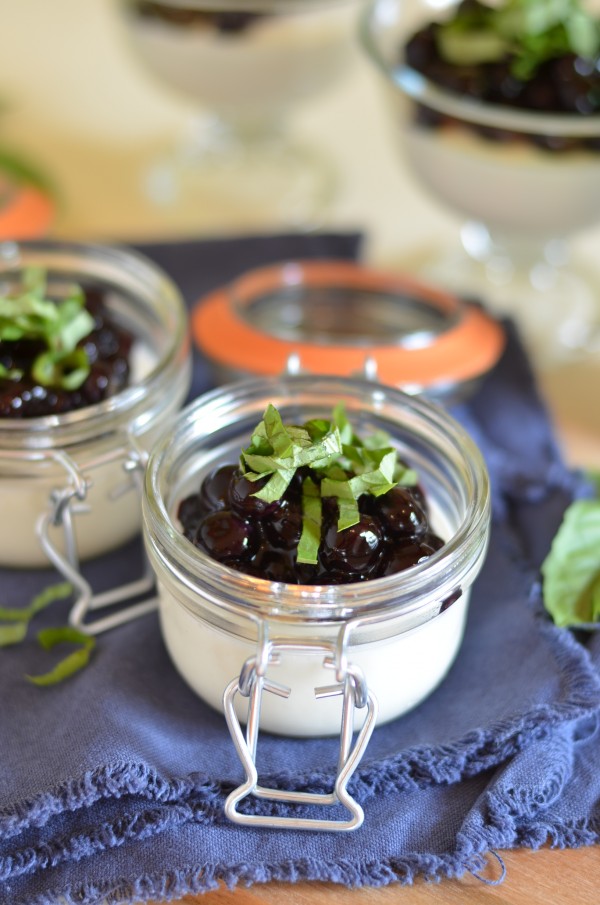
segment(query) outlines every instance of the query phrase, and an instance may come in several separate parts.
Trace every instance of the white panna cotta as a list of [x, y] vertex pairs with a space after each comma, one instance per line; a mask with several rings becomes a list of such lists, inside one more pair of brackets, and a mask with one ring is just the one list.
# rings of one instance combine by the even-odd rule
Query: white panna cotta
[[476, 220], [493, 223], [497, 229], [507, 234], [564, 236], [597, 222], [600, 205], [600, 153], [582, 149], [554, 151], [537, 147], [534, 143], [516, 135], [514, 140], [496, 141], [482, 137], [471, 128], [455, 124], [423, 129], [409, 121], [404, 124], [401, 138], [409, 163], [422, 182], [432, 193], [454, 209]]
[[232, 30], [221, 28], [211, 15], [226, 17], [226, 12], [218, 13], [210, 3], [203, 4], [203, 16], [181, 22], [137, 12], [135, 2], [129, 5], [126, 23], [134, 49], [149, 69], [166, 84], [217, 112], [235, 117], [238, 122], [250, 122], [279, 116], [285, 113], [288, 105], [312, 96], [328, 86], [342, 71], [352, 50], [357, 6], [356, 0], [325, 0], [304, 3], [304, 10], [296, 3], [290, 11], [281, 2], [273, 11], [255, 17], [242, 27]]

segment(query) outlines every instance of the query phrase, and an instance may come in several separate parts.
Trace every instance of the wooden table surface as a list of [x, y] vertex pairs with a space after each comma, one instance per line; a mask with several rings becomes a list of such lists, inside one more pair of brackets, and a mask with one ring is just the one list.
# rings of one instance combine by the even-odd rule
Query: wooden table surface
[[[87, 0], [83, 15], [81, 0], [54, 0], [50, 5], [34, 0], [0, 0], [4, 27], [12, 40], [5, 42], [0, 62], [3, 101], [9, 100], [3, 120], [4, 142], [24, 151], [47, 168], [60, 190], [61, 202], [55, 227], [56, 235], [72, 239], [103, 240], [156, 239], [196, 236], [206, 229], [206, 217], [201, 228], [193, 199], [171, 208], [155, 208], [141, 192], [141, 171], [186, 127], [195, 107], [166, 93], [137, 67], [120, 35], [115, 2]], [[439, 207], [414, 184], [393, 147], [387, 113], [370, 67], [358, 58], [347, 80], [299, 112], [292, 126], [328, 152], [343, 186], [323, 226], [335, 229], [363, 229], [368, 236], [365, 254], [375, 264], [403, 263], [421, 246], [444, 242], [457, 231], [459, 218]], [[425, 905], [492, 903], [516, 905], [600, 905], [600, 849], [557, 850], [502, 852], [507, 876], [500, 886], [487, 886], [468, 874], [460, 880], [349, 890], [329, 884], [311, 883], [258, 885], [249, 889], [221, 890], [181, 899], [181, 905], [269, 905], [286, 900], [292, 905]], [[541, 385], [570, 463], [600, 467], [600, 349], [596, 356], [540, 374]], [[578, 238], [576, 248], [596, 269], [600, 286], [599, 226]], [[499, 866], [493, 859], [488, 870], [490, 879], [498, 878]], [[102, 66], [89, 65], [89, 59], [102, 60]]]

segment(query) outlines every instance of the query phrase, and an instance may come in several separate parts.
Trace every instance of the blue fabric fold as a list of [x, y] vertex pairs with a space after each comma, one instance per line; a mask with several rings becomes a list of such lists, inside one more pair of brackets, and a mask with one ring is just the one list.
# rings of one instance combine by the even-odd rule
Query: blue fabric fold
[[[353, 834], [255, 830], [232, 825], [223, 817], [223, 800], [244, 777], [222, 716], [204, 705], [183, 682], [168, 659], [154, 614], [102, 636], [90, 667], [65, 685], [40, 690], [23, 681], [24, 673], [40, 671], [40, 653], [33, 640], [0, 653], [0, 902], [15, 905], [91, 905], [104, 898], [109, 902], [169, 899], [212, 888], [221, 881], [231, 885], [280, 880], [327, 880], [348, 886], [410, 883], [418, 874], [434, 880], [480, 870], [490, 849], [551, 844], [561, 847], [596, 843], [600, 833], [600, 731], [600, 637], [579, 635], [555, 628], [542, 610], [538, 568], [569, 500], [581, 490], [581, 479], [566, 469], [518, 339], [508, 325], [508, 347], [502, 360], [471, 399], [453, 410], [481, 445], [493, 478], [494, 516], [489, 556], [474, 589], [463, 648], [447, 679], [423, 704], [399, 720], [376, 730], [350, 788], [367, 814], [362, 828]], [[252, 264], [311, 254], [352, 257], [358, 250], [358, 237], [313, 236], [153, 247], [147, 250], [182, 284], [189, 302]], [[261, 736], [259, 770], [262, 783], [312, 791], [329, 791], [335, 771], [337, 741], [286, 739]], [[131, 576], [140, 547], [137, 543], [85, 566], [96, 589]], [[6, 602], [25, 601], [51, 574], [4, 572], [0, 575]], [[68, 603], [56, 603], [36, 621], [39, 628], [65, 620]], [[205, 388], [210, 378], [204, 362], [196, 360], [194, 392]], [[254, 811], [273, 806], [257, 802]]]

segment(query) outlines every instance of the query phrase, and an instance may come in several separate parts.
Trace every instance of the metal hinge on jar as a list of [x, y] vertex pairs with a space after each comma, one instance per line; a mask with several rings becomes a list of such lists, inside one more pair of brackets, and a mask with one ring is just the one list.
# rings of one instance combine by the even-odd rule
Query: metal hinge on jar
[[[141, 484], [147, 456], [130, 432], [127, 445], [115, 448], [86, 462], [85, 473], [64, 450], [54, 450], [48, 453], [53, 462], [61, 466], [67, 474], [66, 484], [51, 493], [50, 508], [40, 516], [36, 525], [36, 533], [48, 560], [73, 587], [75, 599], [69, 617], [69, 623], [87, 634], [96, 635], [156, 610], [158, 605], [154, 576], [147, 559], [143, 556], [141, 578], [100, 593], [95, 593], [81, 571], [73, 520], [78, 513], [89, 512], [86, 500], [91, 483], [86, 474], [101, 466], [121, 461], [127, 480], [113, 492], [115, 498], [129, 491], [135, 492], [139, 502], [141, 498]], [[50, 537], [50, 527], [62, 528], [65, 552], [60, 551]], [[86, 622], [91, 614], [111, 609], [118, 606], [118, 610]]]
[[[362, 671], [347, 661], [346, 648], [352, 626], [350, 622], [341, 627], [336, 643], [297, 639], [269, 639], [266, 623], [260, 622], [257, 655], [245, 661], [239, 676], [228, 685], [223, 696], [224, 711], [232, 738], [246, 774], [246, 781], [230, 793], [225, 804], [225, 815], [234, 822], [249, 826], [301, 830], [350, 831], [360, 828], [364, 818], [363, 808], [348, 792], [347, 786], [363, 755], [375, 725], [378, 708], [376, 697], [369, 691]], [[259, 785], [256, 758], [262, 696], [264, 692], [288, 698], [292, 690], [266, 677], [267, 667], [278, 665], [282, 654], [288, 652], [323, 653], [323, 666], [335, 670], [335, 685], [315, 688], [316, 699], [339, 695], [343, 697], [338, 765], [331, 793], [315, 793], [269, 788]], [[328, 819], [279, 815], [248, 814], [238, 811], [238, 804], [249, 796], [271, 802], [293, 805], [330, 806], [343, 805], [351, 816], [347, 819]], [[234, 700], [238, 693], [248, 698], [246, 733], [242, 728], [235, 711]], [[364, 719], [353, 744], [354, 714], [356, 709], [365, 711]]]

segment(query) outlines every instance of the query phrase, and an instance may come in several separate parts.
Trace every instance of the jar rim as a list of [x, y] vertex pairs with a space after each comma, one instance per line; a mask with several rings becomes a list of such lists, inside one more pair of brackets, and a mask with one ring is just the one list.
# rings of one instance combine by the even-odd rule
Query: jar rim
[[[342, 376], [365, 373], [366, 364], [373, 367], [381, 383], [393, 384], [412, 394], [426, 391], [434, 395], [450, 395], [476, 381], [496, 363], [506, 342], [503, 327], [477, 305], [405, 274], [390, 273], [352, 262], [334, 259], [312, 260], [296, 259], [246, 270], [229, 285], [203, 296], [194, 306], [191, 317], [192, 334], [200, 350], [216, 365], [262, 376], [281, 374], [293, 359], [298, 361], [300, 370]], [[352, 301], [365, 310], [358, 334], [348, 338], [340, 336], [348, 326], [348, 309]], [[299, 330], [295, 336], [285, 332], [286, 318], [278, 320], [287, 299], [298, 312]], [[304, 319], [313, 327], [311, 298], [321, 311], [326, 310], [325, 325], [319, 333], [303, 335]], [[266, 300], [270, 309], [255, 316]]]
[[[306, 11], [306, 8], [333, 7], [347, 5], [355, 0], [253, 0], [251, 12], [256, 12], [276, 14], [282, 12], [289, 13]], [[211, 0], [211, 10], [218, 12], [248, 12], [248, 0]], [[177, 9], [183, 6], [188, 10], [204, 11], [206, 4], [205, 0], [185, 0], [185, 4], [180, 0], [161, 0], [161, 5]]]
[[[152, 564], [160, 571], [168, 571], [192, 593], [191, 609], [200, 616], [205, 602], [201, 589], [223, 609], [248, 617], [320, 624], [352, 620], [364, 622], [378, 621], [402, 614], [418, 612], [422, 622], [439, 612], [440, 601], [465, 583], [470, 584], [486, 550], [489, 530], [490, 506], [489, 476], [481, 453], [464, 428], [441, 407], [391, 387], [360, 379], [323, 376], [294, 375], [277, 378], [259, 378], [225, 385], [201, 397], [181, 411], [170, 433], [161, 437], [151, 451], [146, 473], [142, 504], [144, 539]], [[453, 446], [457, 470], [468, 486], [468, 497], [459, 527], [442, 547], [424, 562], [399, 573], [362, 582], [334, 585], [296, 585], [272, 582], [230, 569], [194, 546], [175, 525], [160, 487], [167, 470], [177, 468], [194, 451], [189, 443], [173, 453], [179, 438], [190, 435], [196, 425], [216, 425], [237, 407], [247, 415], [251, 399], [289, 398], [311, 393], [331, 397], [353, 396], [361, 401], [372, 399], [373, 412], [404, 410], [412, 420]], [[205, 440], [210, 437], [210, 427], [202, 435]]]
[[163, 312], [168, 314], [169, 324], [164, 326], [167, 337], [166, 347], [146, 374], [113, 396], [96, 403], [69, 412], [22, 419], [0, 418], [0, 448], [53, 448], [93, 437], [110, 430], [127, 416], [133, 416], [140, 405], [162, 386], [166, 374], [183, 364], [189, 353], [186, 307], [182, 296], [173, 280], [152, 260], [132, 249], [88, 243], [46, 240], [0, 242], [0, 281], [7, 272], [17, 271], [31, 264], [46, 267], [51, 277], [53, 267], [66, 273], [71, 268], [76, 278], [90, 277], [102, 284], [124, 289], [125, 283], [119, 283], [119, 277], [133, 282], [130, 292], [135, 293], [134, 282], [139, 282], [138, 297], [142, 288], [152, 295], [153, 303], [160, 304]]

